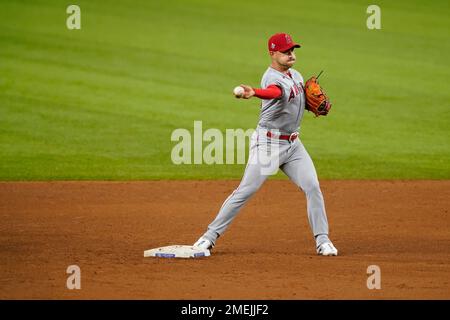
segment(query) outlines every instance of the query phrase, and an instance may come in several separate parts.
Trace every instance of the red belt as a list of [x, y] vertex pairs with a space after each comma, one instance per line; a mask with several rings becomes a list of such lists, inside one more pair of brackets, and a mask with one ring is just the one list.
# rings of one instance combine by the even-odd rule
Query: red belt
[[289, 135], [278, 135], [274, 134], [269, 131], [267, 131], [267, 137], [273, 138], [277, 138], [283, 140], [287, 140], [291, 142], [297, 139], [297, 138], [299, 134], [298, 132], [295, 132]]

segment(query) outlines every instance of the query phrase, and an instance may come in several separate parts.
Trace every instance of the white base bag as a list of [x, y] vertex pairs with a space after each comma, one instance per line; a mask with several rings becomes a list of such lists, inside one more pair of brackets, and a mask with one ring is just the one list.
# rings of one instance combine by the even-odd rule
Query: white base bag
[[206, 257], [210, 256], [210, 252], [208, 249], [204, 249], [197, 247], [185, 245], [171, 245], [173, 246], [168, 246], [156, 248], [144, 251], [144, 257], [149, 257], [172, 258], [195, 258]]

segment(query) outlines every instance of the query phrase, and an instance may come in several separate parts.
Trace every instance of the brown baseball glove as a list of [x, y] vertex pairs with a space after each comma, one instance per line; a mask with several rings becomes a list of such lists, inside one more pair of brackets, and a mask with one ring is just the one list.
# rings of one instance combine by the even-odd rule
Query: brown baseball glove
[[306, 107], [306, 111], [307, 110], [314, 113], [316, 117], [321, 116], [326, 116], [329, 112], [331, 108], [331, 104], [329, 99], [320, 85], [319, 86], [318, 79], [322, 72], [316, 77], [310, 77], [305, 84]]

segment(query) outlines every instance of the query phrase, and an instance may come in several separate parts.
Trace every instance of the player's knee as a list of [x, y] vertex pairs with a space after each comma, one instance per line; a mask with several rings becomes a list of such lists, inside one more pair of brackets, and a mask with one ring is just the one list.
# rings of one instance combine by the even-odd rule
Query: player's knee
[[239, 198], [243, 198], [245, 199], [251, 196], [259, 190], [260, 186], [261, 185], [254, 184], [253, 185], [249, 185], [244, 188], [239, 188], [237, 191], [237, 197]]
[[254, 194], [259, 190], [260, 186], [258, 185], [254, 185], [247, 189], [246, 195], [248, 196], [252, 196]]
[[303, 189], [305, 193], [321, 193], [319, 182], [317, 179], [309, 179], [311, 180], [307, 180], [304, 184]]

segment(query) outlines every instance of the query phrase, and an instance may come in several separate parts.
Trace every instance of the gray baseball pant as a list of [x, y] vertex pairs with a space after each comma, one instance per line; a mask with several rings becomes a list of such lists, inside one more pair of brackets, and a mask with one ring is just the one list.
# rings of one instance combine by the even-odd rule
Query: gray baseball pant
[[328, 224], [323, 197], [314, 165], [308, 153], [299, 139], [293, 141], [281, 140], [277, 138], [271, 138], [267, 137], [267, 130], [258, 128], [251, 136], [249, 157], [243, 177], [239, 185], [225, 201], [219, 211], [213, 222], [209, 225], [204, 237], [215, 243], [218, 237], [224, 233], [241, 209], [256, 192], [270, 175], [275, 173], [279, 168], [306, 194], [307, 204], [308, 220], [314, 236], [321, 235], [322, 242], [328, 239]]

